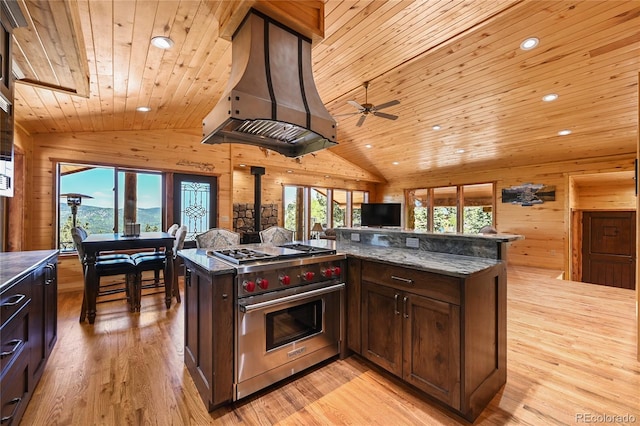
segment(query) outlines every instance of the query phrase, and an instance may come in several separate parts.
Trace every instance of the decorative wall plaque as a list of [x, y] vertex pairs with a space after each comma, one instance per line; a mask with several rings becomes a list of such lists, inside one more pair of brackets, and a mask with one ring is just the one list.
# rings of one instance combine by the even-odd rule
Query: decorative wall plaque
[[535, 204], [540, 204], [546, 201], [555, 201], [555, 186], [549, 186], [542, 184], [537, 184], [525, 183], [520, 185], [502, 189], [502, 202], [505, 203], [518, 204], [524, 206], [531, 206]]

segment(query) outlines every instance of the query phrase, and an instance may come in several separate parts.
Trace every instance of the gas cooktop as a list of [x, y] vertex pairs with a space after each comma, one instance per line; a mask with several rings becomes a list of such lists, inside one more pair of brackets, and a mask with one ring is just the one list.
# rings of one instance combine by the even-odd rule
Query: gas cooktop
[[281, 260], [293, 258], [307, 257], [324, 254], [334, 254], [337, 252], [332, 249], [319, 247], [298, 243], [294, 243], [278, 246], [267, 244], [252, 244], [251, 247], [244, 247], [238, 246], [221, 249], [207, 251], [207, 255], [219, 258], [235, 264], [243, 264], [253, 262], [273, 260]]

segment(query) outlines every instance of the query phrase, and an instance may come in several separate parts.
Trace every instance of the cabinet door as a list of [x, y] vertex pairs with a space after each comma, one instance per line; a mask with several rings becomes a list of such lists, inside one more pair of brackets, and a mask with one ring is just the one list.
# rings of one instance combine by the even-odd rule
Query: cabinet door
[[185, 351], [184, 356], [186, 365], [202, 398], [209, 407], [211, 403], [212, 395], [212, 384], [213, 368], [211, 330], [212, 318], [212, 309], [211, 300], [212, 283], [208, 274], [203, 274], [185, 262]]
[[361, 345], [361, 275], [360, 273], [362, 262], [358, 259], [348, 258], [347, 276], [346, 297], [347, 301], [346, 326], [347, 344], [348, 348], [359, 354], [362, 354]]
[[362, 355], [366, 358], [398, 376], [402, 376], [402, 319], [400, 311], [401, 292], [389, 287], [382, 286], [363, 281], [361, 286], [362, 296]]
[[57, 258], [46, 264], [44, 272], [44, 334], [45, 356], [48, 359], [57, 340], [57, 297], [58, 293], [57, 276]]
[[45, 269], [43, 265], [31, 273], [32, 291], [32, 300], [30, 308], [29, 337], [30, 363], [30, 370], [34, 379], [30, 383], [35, 384], [43, 373], [46, 357], [46, 352], [44, 332], [44, 326], [45, 320], [44, 316], [45, 294]]
[[402, 310], [404, 335], [403, 340], [403, 379], [413, 385], [456, 409], [460, 409], [460, 310], [459, 306], [417, 295], [406, 293], [402, 297]]

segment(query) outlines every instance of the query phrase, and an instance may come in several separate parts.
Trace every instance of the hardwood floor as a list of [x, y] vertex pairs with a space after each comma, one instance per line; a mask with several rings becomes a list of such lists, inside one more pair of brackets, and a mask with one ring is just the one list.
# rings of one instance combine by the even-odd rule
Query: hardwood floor
[[[245, 424], [318, 425], [348, 424], [355, 425], [456, 425], [469, 423], [416, 393], [357, 357], [326, 363], [315, 368], [310, 372], [211, 413], [207, 412], [183, 363], [183, 305], [176, 305], [166, 311], [161, 295], [143, 297], [140, 314], [129, 314], [124, 301], [99, 305], [95, 326], [78, 323], [81, 299], [80, 293], [62, 293], [59, 299], [59, 338], [49, 363], [23, 418], [22, 425], [133, 425], [146, 424], [169, 425]], [[563, 425], [568, 424], [626, 422], [611, 416], [627, 416], [627, 423], [640, 423], [640, 365], [635, 354], [635, 293], [630, 290], [557, 280], [553, 271], [513, 267], [508, 273], [508, 377], [506, 385], [474, 423], [480, 425], [524, 424], [529, 425]]]

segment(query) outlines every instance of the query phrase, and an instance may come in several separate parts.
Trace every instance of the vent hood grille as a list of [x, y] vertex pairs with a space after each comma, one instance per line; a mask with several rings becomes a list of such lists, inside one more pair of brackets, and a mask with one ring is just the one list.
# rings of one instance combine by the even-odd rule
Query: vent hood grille
[[318, 94], [313, 80], [311, 64], [311, 44], [310, 40], [255, 10], [251, 10], [232, 38], [232, 68], [228, 87], [225, 96], [203, 120], [203, 143], [211, 144], [228, 143], [241, 143], [259, 146], [278, 152], [289, 157], [296, 157], [336, 145], [336, 123], [324, 106]]

